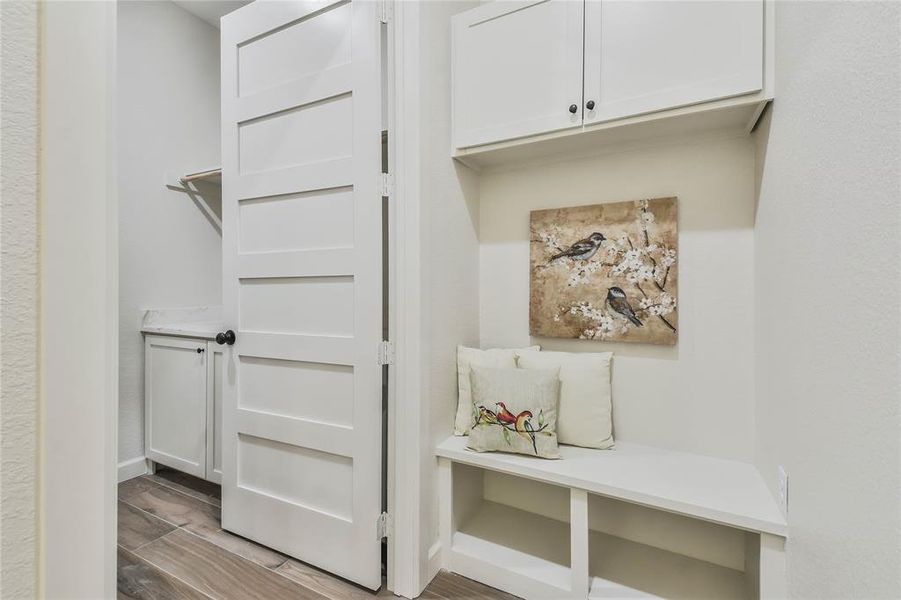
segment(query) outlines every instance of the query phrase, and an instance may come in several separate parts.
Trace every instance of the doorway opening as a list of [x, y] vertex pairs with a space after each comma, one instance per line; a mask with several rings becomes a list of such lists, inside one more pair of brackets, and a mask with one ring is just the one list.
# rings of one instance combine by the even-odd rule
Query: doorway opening
[[337, 2], [311, 11], [305, 4], [163, 1], [118, 3], [117, 91], [117, 138], [120, 247], [119, 590], [137, 596], [155, 586], [210, 597], [252, 596], [291, 597], [305, 593], [363, 595], [384, 586], [389, 554], [383, 531], [388, 503], [388, 349], [388, 234], [391, 212], [377, 174], [387, 171], [388, 155], [384, 83], [387, 37], [374, 3]]

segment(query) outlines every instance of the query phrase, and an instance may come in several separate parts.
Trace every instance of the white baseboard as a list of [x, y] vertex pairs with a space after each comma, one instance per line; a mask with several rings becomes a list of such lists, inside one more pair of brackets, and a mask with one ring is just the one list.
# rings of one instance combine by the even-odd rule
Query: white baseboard
[[147, 473], [147, 461], [143, 456], [118, 463], [118, 482], [122, 482], [145, 474]]
[[439, 539], [429, 548], [428, 567], [428, 580], [431, 581], [438, 573], [442, 567], [442, 560], [441, 543]]

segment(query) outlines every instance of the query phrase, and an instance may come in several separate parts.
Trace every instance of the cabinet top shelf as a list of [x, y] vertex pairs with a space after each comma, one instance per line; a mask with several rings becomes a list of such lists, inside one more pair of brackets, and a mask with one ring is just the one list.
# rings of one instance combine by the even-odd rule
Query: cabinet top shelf
[[183, 337], [201, 339], [215, 339], [217, 333], [225, 329], [222, 319], [222, 306], [212, 306], [210, 307], [198, 307], [159, 309], [150, 309], [146, 311], [143, 318], [141, 331], [145, 334]]

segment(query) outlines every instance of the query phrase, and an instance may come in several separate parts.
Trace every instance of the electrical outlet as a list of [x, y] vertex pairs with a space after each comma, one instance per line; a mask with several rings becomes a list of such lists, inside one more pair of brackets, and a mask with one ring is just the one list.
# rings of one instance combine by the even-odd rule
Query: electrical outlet
[[780, 506], [784, 514], [787, 515], [788, 509], [788, 476], [783, 466], [778, 466], [778, 486]]

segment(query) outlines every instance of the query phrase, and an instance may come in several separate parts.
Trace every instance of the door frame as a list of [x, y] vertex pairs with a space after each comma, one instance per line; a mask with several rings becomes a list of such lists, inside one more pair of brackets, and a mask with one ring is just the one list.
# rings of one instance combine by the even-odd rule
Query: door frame
[[[42, 10], [41, 191], [41, 404], [41, 452], [37, 458], [42, 481], [39, 502], [39, 585], [41, 596], [62, 590], [83, 597], [112, 597], [116, 588], [116, 534], [118, 403], [118, 203], [116, 188], [116, 2], [46, 4]], [[388, 415], [387, 498], [389, 515], [388, 588], [400, 596], [417, 597], [434, 573], [429, 560], [429, 541], [422, 541], [422, 472], [434, 462], [422, 411], [419, 154], [419, 7], [417, 3], [382, 0], [388, 20], [388, 76], [389, 171], [395, 175], [394, 191], [389, 201], [389, 332], [396, 346], [396, 361], [389, 370]], [[62, 352], [58, 337], [72, 331], [83, 333], [88, 314], [96, 330], [78, 340], [81, 352]], [[72, 228], [63, 207], [75, 203], [90, 227]], [[78, 472], [94, 464], [96, 476], [75, 486], [65, 474]], [[91, 413], [73, 414], [72, 396], [93, 403]], [[71, 143], [79, 134], [97, 142], [88, 146]], [[79, 539], [79, 553], [68, 552], [70, 539]], [[81, 519], [70, 519], [73, 505], [78, 507]], [[65, 569], [55, 557], [61, 553], [67, 556]], [[96, 435], [96, 443], [85, 444], [86, 435]], [[94, 103], [78, 103], [83, 98], [94, 98]], [[78, 302], [65, 302], [66, 297], [83, 299]], [[72, 373], [80, 374], [73, 386]]]
[[36, 506], [38, 518], [38, 597], [109, 598], [116, 596], [118, 403], [118, 210], [116, 175], [116, 29], [117, 7], [115, 2], [42, 2], [40, 8], [40, 38], [39, 177], [40, 285], [39, 348], [40, 408], [37, 463], [40, 483]]
[[387, 88], [388, 92], [389, 169], [394, 181], [389, 200], [389, 337], [396, 344], [396, 361], [389, 370], [388, 415], [388, 454], [387, 509], [390, 516], [388, 555], [388, 588], [396, 594], [408, 598], [415, 598], [421, 593], [434, 574], [429, 566], [429, 541], [423, 541], [423, 472], [435, 459], [429, 443], [427, 423], [422, 409], [421, 344], [422, 302], [421, 294], [420, 139], [420, 57], [419, 2], [382, 0], [388, 24]]

